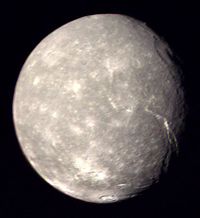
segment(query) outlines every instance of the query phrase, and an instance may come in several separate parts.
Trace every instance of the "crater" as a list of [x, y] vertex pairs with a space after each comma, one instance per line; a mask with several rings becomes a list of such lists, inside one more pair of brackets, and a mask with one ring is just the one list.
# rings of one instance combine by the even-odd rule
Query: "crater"
[[109, 202], [114, 202], [118, 200], [117, 196], [113, 195], [102, 195], [104, 196], [100, 196], [99, 199], [106, 203]]

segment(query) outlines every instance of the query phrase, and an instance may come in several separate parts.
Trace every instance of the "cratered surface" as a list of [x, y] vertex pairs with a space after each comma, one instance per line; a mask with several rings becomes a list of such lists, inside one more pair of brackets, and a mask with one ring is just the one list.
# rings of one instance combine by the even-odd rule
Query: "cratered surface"
[[16, 85], [13, 104], [13, 113], [16, 132], [22, 149], [29, 162], [42, 178], [54, 187], [70, 196], [86, 201], [100, 203], [114, 202], [134, 196], [144, 189], [150, 186], [153, 182], [158, 181], [162, 171], [167, 168], [172, 151], [177, 149], [178, 144], [177, 137], [183, 123], [183, 107], [184, 97], [179, 74], [175, 65], [171, 60], [172, 53], [167, 44], [143, 23], [127, 16], [112, 14], [99, 14], [78, 19], [59, 28], [42, 40], [27, 59], [22, 69]]

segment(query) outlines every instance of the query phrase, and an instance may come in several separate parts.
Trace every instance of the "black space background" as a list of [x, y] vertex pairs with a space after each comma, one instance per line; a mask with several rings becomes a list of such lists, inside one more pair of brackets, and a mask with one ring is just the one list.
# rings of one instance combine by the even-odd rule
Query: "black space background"
[[[1, 57], [0, 86], [0, 108], [2, 116], [0, 123], [1, 130], [0, 155], [0, 171], [0, 182], [4, 185], [0, 185], [0, 218], [41, 218], [58, 218], [62, 217], [69, 218], [123, 218], [147, 217], [146, 218], [200, 217], [200, 150], [199, 135], [200, 111], [199, 86], [200, 78], [199, 73], [200, 7], [193, 1], [141, 1], [127, 0], [97, 1], [93, 0], [53, 1], [28, 1], [24, 2], [15, 0], [0, 4], [0, 34], [2, 38], [1, 43]], [[59, 192], [43, 181], [27, 162], [19, 147], [14, 130], [12, 118], [12, 101], [15, 84], [21, 68], [28, 55], [41, 39], [55, 29], [70, 21], [83, 16], [98, 13], [120, 13], [132, 16], [143, 21], [157, 33], [165, 38], [180, 59], [185, 78], [184, 83], [188, 108], [185, 133], [182, 138], [182, 145], [179, 159], [173, 161], [168, 174], [163, 176], [160, 183], [136, 198], [118, 203], [103, 205], [87, 203], [69, 197]]]

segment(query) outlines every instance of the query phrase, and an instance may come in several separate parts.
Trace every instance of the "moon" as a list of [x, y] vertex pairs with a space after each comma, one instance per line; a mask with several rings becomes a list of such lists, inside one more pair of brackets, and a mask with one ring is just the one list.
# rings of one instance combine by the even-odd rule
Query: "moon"
[[159, 181], [161, 173], [167, 170], [172, 152], [178, 151], [180, 134], [184, 123], [184, 93], [178, 68], [173, 60], [173, 54], [167, 43], [142, 22], [128, 16], [117, 14], [99, 14], [79, 18], [64, 25], [52, 32], [39, 43], [26, 60], [20, 73], [16, 86], [13, 101], [13, 116], [16, 133], [23, 153], [34, 169], [45, 181], [58, 190], [74, 198], [93, 203], [110, 203], [127, 199], [136, 196], [142, 191], [150, 187], [154, 183]]

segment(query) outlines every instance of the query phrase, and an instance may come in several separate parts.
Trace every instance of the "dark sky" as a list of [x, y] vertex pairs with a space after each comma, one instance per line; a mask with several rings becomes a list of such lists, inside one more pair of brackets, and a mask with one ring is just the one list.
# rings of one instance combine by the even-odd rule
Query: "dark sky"
[[[57, 218], [63, 217], [68, 218], [138, 218], [158, 218], [188, 217], [193, 218], [200, 217], [200, 202], [199, 198], [200, 192], [200, 145], [199, 141], [200, 121], [200, 90], [199, 86], [200, 78], [199, 66], [200, 14], [200, 7], [193, 1], [158, 1], [110, 0], [99, 0], [47, 1], [12, 1], [0, 3], [1, 17], [1, 27], [0, 34], [2, 38], [1, 43], [2, 64], [0, 92], [1, 124], [1, 162], [1, 182], [6, 183], [1, 186], [0, 205], [0, 218], [30, 218], [34, 217]], [[183, 71], [185, 92], [188, 108], [188, 115], [186, 119], [186, 128], [183, 134], [179, 159], [173, 159], [167, 175], [162, 175], [161, 182], [139, 196], [133, 199], [114, 204], [100, 205], [82, 202], [62, 194], [43, 181], [27, 162], [21, 151], [15, 135], [12, 118], [12, 101], [15, 84], [21, 68], [26, 58], [40, 40], [55, 29], [66, 23], [79, 17], [98, 13], [119, 13], [128, 15], [143, 21], [168, 42], [176, 54]]]

